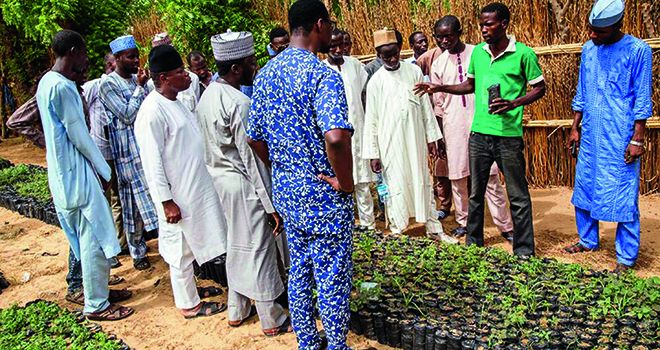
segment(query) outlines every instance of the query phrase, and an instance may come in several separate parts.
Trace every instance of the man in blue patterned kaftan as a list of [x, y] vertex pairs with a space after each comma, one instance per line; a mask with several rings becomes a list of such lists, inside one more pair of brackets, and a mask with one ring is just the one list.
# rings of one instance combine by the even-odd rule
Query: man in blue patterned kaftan
[[139, 109], [146, 96], [144, 86], [148, 79], [148, 74], [139, 67], [139, 55], [134, 38], [130, 35], [117, 38], [109, 44], [116, 59], [116, 70], [102, 79], [100, 87], [100, 99], [105, 108], [108, 119], [108, 130], [110, 144], [117, 172], [124, 227], [130, 254], [133, 259], [134, 267], [139, 270], [144, 270], [151, 267], [146, 255], [146, 245], [142, 236], [143, 229], [147, 231], [152, 231], [158, 229], [158, 220], [155, 208], [148, 190], [134, 132], [134, 123]]
[[[644, 152], [644, 139], [645, 123], [652, 113], [651, 91], [652, 81], [652, 52], [649, 46], [641, 40], [621, 32], [624, 4], [622, 0], [598, 0], [592, 10], [589, 20], [590, 41], [583, 46], [577, 91], [572, 107], [575, 112], [575, 117], [568, 146], [578, 141], [580, 147], [577, 165], [574, 191], [572, 202], [575, 206], [577, 226], [580, 242], [566, 248], [566, 252], [573, 253], [595, 250], [599, 245], [598, 220], [618, 222], [616, 233], [617, 272], [631, 268], [637, 259], [640, 241], [640, 227], [638, 201], [640, 166], [639, 158]], [[582, 136], [577, 130], [582, 121]]]
[[317, 0], [299, 0], [290, 7], [288, 19], [292, 34], [290, 47], [271, 60], [257, 75], [247, 129], [250, 145], [263, 161], [272, 165], [274, 207], [284, 218], [291, 258], [288, 288], [292, 321], [300, 349], [313, 350], [326, 347], [317, 331], [312, 300], [312, 288], [316, 283], [321, 319], [326, 333], [328, 349], [349, 349], [346, 344], [349, 316], [349, 296], [351, 289], [352, 267], [351, 255], [352, 251], [353, 204], [351, 193], [353, 189], [351, 143], [352, 127], [348, 121], [348, 108], [341, 76], [317, 58], [315, 52], [328, 52], [331, 35], [334, 26], [323, 3]]

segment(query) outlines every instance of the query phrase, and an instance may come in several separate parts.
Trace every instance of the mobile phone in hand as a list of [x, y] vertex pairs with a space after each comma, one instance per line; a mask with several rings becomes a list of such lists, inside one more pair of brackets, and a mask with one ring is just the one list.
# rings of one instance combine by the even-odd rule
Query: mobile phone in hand
[[578, 154], [577, 142], [573, 142], [571, 146], [571, 154], [573, 158], [577, 158]]
[[491, 111], [490, 106], [496, 98], [501, 98], [500, 88], [500, 84], [496, 84], [498, 83], [492, 85], [487, 88], [488, 93], [488, 97], [489, 113], [492, 113], [492, 109]]

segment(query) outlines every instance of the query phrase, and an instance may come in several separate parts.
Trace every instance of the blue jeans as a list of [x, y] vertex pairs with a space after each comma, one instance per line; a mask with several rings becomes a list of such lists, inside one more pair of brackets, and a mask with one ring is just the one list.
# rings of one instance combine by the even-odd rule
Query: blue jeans
[[468, 232], [466, 243], [480, 246], [484, 245], [483, 229], [484, 225], [484, 198], [490, 176], [490, 168], [495, 161], [499, 168], [503, 172], [514, 226], [513, 251], [515, 255], [534, 255], [535, 249], [532, 216], [532, 205], [526, 178], [526, 165], [524, 155], [524, 142], [522, 137], [502, 137], [472, 132], [469, 141], [471, 191], [469, 203], [467, 228]]
[[66, 277], [66, 281], [68, 285], [67, 290], [68, 294], [72, 294], [82, 289], [83, 287], [82, 267], [80, 262], [75, 256], [75, 255], [70, 247], [69, 251], [68, 264], [68, 272]]

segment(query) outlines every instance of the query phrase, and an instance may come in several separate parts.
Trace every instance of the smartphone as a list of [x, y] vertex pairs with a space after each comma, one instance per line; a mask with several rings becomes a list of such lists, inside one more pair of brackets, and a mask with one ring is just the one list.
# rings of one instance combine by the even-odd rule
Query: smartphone
[[573, 142], [571, 146], [571, 154], [573, 158], [577, 158], [578, 154], [577, 142]]
[[498, 99], [496, 98], [501, 98], [500, 89], [500, 84], [497, 83], [492, 85], [487, 88], [488, 94], [489, 113], [491, 113], [490, 105], [492, 104], [493, 100]]

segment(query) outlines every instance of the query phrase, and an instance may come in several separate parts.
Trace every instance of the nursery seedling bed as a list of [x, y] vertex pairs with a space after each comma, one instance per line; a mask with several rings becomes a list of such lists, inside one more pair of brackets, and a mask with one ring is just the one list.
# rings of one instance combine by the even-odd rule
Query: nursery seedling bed
[[660, 338], [658, 315], [660, 311], [660, 277], [641, 279], [630, 273], [619, 276], [610, 272], [589, 270], [575, 264], [567, 264], [544, 258], [519, 259], [502, 250], [469, 246], [440, 244], [431, 240], [367, 232], [354, 237], [354, 285], [351, 297], [351, 331], [397, 348], [420, 350], [492, 349], [658, 349]]
[[126, 350], [130, 349], [128, 345], [114, 335], [103, 332], [100, 325], [87, 321], [81, 313], [73, 313], [52, 302], [40, 300], [36, 300], [21, 307], [15, 305], [7, 309], [0, 309], [0, 349], [29, 349], [50, 350], [73, 349], [116, 350]]
[[46, 168], [34, 165], [28, 165], [22, 164], [14, 166], [9, 162], [0, 158], [0, 206], [19, 213], [24, 216], [37, 219], [49, 224], [59, 226], [59, 224], [48, 186], [47, 173]]

